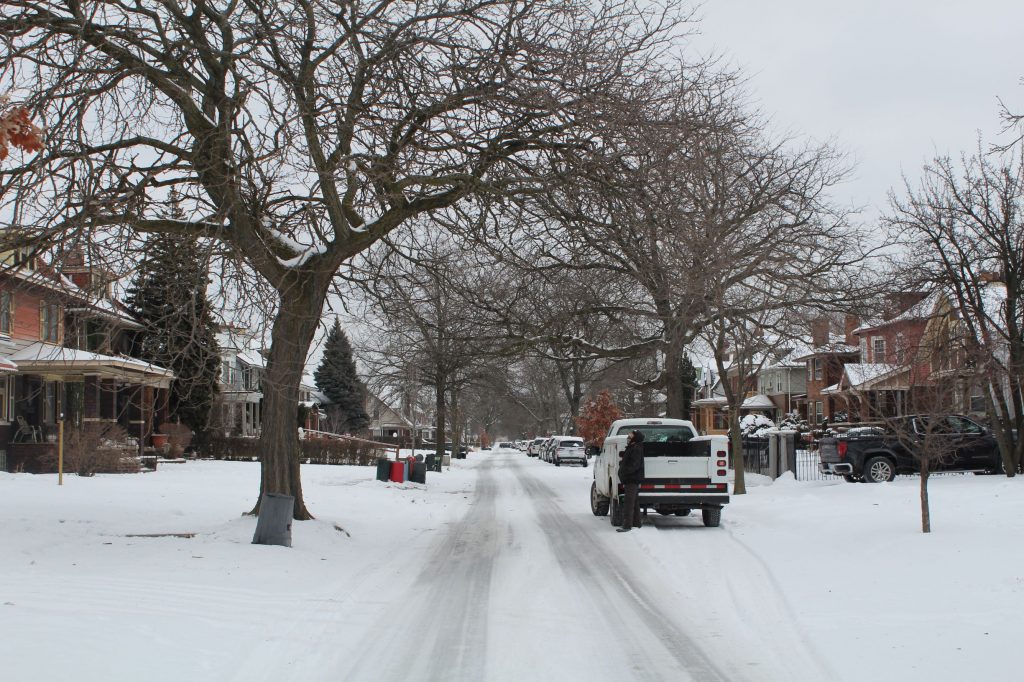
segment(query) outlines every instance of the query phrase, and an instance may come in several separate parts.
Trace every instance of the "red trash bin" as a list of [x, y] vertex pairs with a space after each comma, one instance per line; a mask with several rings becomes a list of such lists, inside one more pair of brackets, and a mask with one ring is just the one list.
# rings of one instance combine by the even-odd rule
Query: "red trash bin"
[[405, 462], [401, 461], [391, 462], [390, 481], [402, 483], [404, 480]]

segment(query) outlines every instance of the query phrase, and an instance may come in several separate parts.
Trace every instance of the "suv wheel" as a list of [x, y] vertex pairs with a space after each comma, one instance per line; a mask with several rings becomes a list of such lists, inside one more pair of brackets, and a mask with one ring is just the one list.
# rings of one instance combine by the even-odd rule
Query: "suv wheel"
[[592, 513], [596, 516], [606, 516], [609, 511], [609, 499], [600, 494], [596, 487], [596, 481], [592, 483], [591, 494], [591, 503]]
[[864, 465], [863, 476], [863, 480], [874, 483], [892, 481], [895, 477], [895, 468], [893, 462], [886, 457], [876, 456], [867, 460]]
[[718, 527], [720, 524], [722, 508], [720, 507], [716, 507], [710, 508], [706, 507], [702, 509], [702, 520], [705, 527]]

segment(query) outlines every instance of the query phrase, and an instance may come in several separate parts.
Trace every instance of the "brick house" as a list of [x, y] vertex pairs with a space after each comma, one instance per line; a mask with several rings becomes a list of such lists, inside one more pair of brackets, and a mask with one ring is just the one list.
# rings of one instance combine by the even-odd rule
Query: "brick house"
[[141, 327], [109, 292], [109, 278], [90, 267], [82, 250], [67, 254], [59, 270], [23, 249], [0, 254], [0, 408], [0, 470], [40, 472], [52, 469], [61, 417], [65, 427], [119, 440], [125, 449], [142, 453], [150, 444], [157, 425], [166, 419], [167, 394], [173, 373], [127, 355], [132, 333]]
[[832, 328], [836, 326], [835, 320], [825, 317], [813, 322], [810, 348], [793, 359], [804, 363], [806, 375], [805, 382], [806, 394], [793, 396], [793, 401], [798, 407], [798, 411], [813, 427], [822, 424], [825, 420], [834, 421], [837, 413], [847, 409], [846, 401], [836, 393], [835, 388], [841, 381], [846, 365], [859, 361], [860, 352], [854, 332], [859, 321], [854, 316], [845, 316], [841, 334]]
[[926, 386], [930, 380], [930, 362], [920, 353], [922, 338], [930, 319], [934, 316], [938, 297], [938, 293], [909, 292], [893, 298], [893, 314], [857, 327], [851, 334], [858, 350], [858, 360], [847, 364], [838, 382], [827, 393], [847, 407], [851, 421], [871, 421], [907, 413], [913, 390]]

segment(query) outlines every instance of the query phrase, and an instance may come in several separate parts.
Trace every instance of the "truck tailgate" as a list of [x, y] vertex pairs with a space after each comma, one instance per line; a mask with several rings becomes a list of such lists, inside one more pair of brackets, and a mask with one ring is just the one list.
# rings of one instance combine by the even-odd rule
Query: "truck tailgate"
[[663, 454], [663, 448], [645, 447], [644, 468], [645, 480], [652, 482], [657, 479], [694, 479], [693, 482], [709, 480], [712, 474], [711, 467], [715, 464], [710, 460], [710, 441], [695, 439], [683, 444], [664, 444], [674, 446], [670, 454]]

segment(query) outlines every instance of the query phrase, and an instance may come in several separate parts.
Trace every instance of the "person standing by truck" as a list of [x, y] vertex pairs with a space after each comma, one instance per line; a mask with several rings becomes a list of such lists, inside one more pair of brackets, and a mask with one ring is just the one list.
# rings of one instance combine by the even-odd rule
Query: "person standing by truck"
[[641, 521], [639, 499], [639, 487], [644, 478], [644, 470], [643, 433], [637, 430], [633, 430], [628, 437], [626, 447], [621, 456], [618, 468], [618, 477], [624, 488], [623, 519], [622, 527], [618, 528], [616, 532], [627, 532], [633, 527], [640, 527]]

